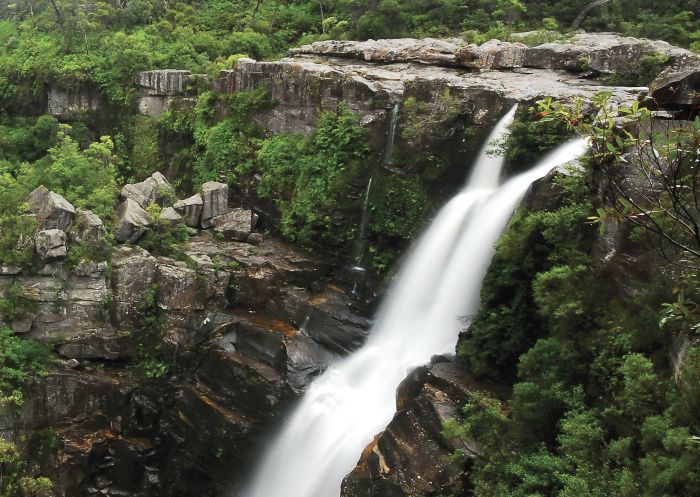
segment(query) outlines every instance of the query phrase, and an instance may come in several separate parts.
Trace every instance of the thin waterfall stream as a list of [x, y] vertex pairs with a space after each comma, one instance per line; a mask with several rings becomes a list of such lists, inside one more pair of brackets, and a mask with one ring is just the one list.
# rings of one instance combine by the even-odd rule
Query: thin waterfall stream
[[333, 365], [311, 385], [295, 411], [259, 466], [254, 482], [243, 495], [249, 497], [339, 497], [343, 479], [355, 466], [364, 448], [391, 420], [395, 412], [395, 393], [398, 386], [411, 370], [430, 361], [433, 355], [453, 352], [458, 335], [465, 324], [464, 316], [473, 315], [478, 308], [481, 283], [494, 252], [494, 245], [520, 200], [532, 182], [542, 177], [555, 167], [581, 156], [588, 147], [582, 139], [561, 146], [530, 170], [499, 185], [504, 158], [488, 152], [492, 142], [501, 143], [516, 112], [513, 108], [495, 127], [482, 150], [466, 187], [448, 202], [414, 245], [383, 302], [367, 343], [353, 354]]

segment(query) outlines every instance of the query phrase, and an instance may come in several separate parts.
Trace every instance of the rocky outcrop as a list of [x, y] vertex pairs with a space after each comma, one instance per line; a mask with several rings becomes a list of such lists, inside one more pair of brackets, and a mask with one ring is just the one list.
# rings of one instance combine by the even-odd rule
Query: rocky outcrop
[[427, 495], [449, 494], [458, 495], [464, 484], [462, 471], [448, 460], [448, 456], [458, 448], [469, 452], [473, 450], [459, 442], [445, 438], [442, 433], [442, 424], [449, 419], [459, 418], [459, 408], [466, 402], [468, 394], [474, 387], [467, 377], [454, 363], [444, 360], [417, 370], [410, 375], [398, 389], [397, 400], [398, 411], [386, 429], [376, 437], [364, 451], [356, 467], [343, 481], [341, 497], [421, 497]]
[[[337, 41], [318, 42], [292, 51], [292, 57], [273, 62], [259, 62], [249, 59], [239, 59], [233, 70], [222, 72], [215, 86], [218, 92], [226, 93], [268, 87], [276, 106], [254, 117], [259, 124], [274, 132], [288, 132], [306, 135], [311, 132], [320, 112], [324, 110], [335, 110], [341, 102], [360, 115], [362, 123], [369, 126], [376, 125], [383, 136], [389, 121], [389, 111], [396, 101], [404, 101], [410, 97], [425, 102], [446, 94], [463, 104], [457, 109], [463, 122], [477, 126], [491, 126], [514, 101], [530, 101], [549, 96], [562, 100], [591, 96], [603, 90], [613, 92], [613, 100], [627, 102], [636, 98], [640, 90], [609, 87], [598, 81], [580, 78], [584, 70], [606, 73], [626, 70], [643, 54], [663, 54], [678, 58], [687, 52], [663, 43], [654, 43], [608, 35], [578, 35], [566, 43], [528, 47], [524, 44], [492, 41], [480, 46], [468, 45], [457, 40], [385, 40], [361, 42]], [[403, 125], [400, 120], [398, 136]]]
[[156, 118], [160, 117], [163, 113], [175, 108], [184, 107], [190, 108], [194, 106], [196, 98], [186, 98], [188, 88], [193, 78], [190, 72], [184, 70], [165, 69], [139, 72], [133, 77], [138, 90], [137, 103], [139, 112], [144, 115]]
[[481, 45], [468, 44], [461, 39], [442, 40], [426, 38], [421, 40], [407, 39], [369, 40], [364, 42], [332, 40], [319, 42], [293, 49], [290, 53], [295, 56], [309, 55], [347, 58], [369, 62], [394, 63], [416, 63], [435, 66], [460, 67], [482, 70], [487, 69], [496, 70], [525, 68], [572, 71], [576, 72], [592, 70], [602, 73], [625, 73], [633, 69], [641, 58], [658, 55], [667, 57], [673, 60], [689, 55], [690, 52], [661, 41], [633, 38], [611, 33], [580, 33], [558, 42], [546, 43], [532, 47], [522, 43], [491, 40]]
[[63, 230], [67, 229], [72, 222], [75, 215], [75, 208], [67, 200], [57, 193], [49, 191], [45, 186], [40, 186], [29, 194], [28, 201], [28, 209], [36, 216], [39, 229], [46, 230], [56, 229]]
[[212, 226], [211, 222], [213, 218], [224, 215], [230, 211], [228, 206], [229, 192], [228, 184], [211, 181], [202, 184], [202, 211], [200, 219], [201, 228], [208, 228]]
[[114, 236], [116, 241], [120, 243], [135, 243], [145, 232], [151, 225], [151, 220], [147, 212], [135, 201], [130, 198], [128, 198], [118, 206], [116, 214], [117, 222]]

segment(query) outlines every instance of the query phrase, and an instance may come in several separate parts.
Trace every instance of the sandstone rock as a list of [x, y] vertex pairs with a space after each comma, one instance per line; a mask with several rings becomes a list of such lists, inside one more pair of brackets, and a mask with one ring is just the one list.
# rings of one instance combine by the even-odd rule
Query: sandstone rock
[[166, 207], [161, 213], [159, 217], [159, 221], [166, 224], [174, 225], [184, 222], [183, 217], [172, 207]]
[[211, 219], [211, 225], [215, 231], [223, 234], [228, 238], [240, 241], [246, 241], [257, 222], [257, 215], [250, 210], [246, 210], [241, 208], [234, 208], [231, 212]]
[[59, 229], [52, 229], [40, 231], [35, 235], [36, 250], [38, 255], [43, 261], [47, 261], [65, 258], [67, 255], [67, 249], [66, 245], [67, 241], [67, 236], [65, 232]]
[[191, 75], [190, 71], [167, 69], [161, 69], [163, 70], [144, 71], [136, 73], [134, 77], [134, 81], [137, 86], [148, 95], [177, 95], [184, 94], [190, 81]]
[[37, 216], [37, 223], [40, 230], [46, 230], [57, 229], [64, 230], [69, 227], [72, 222], [76, 212], [74, 207], [67, 200], [57, 193], [49, 191], [45, 186], [39, 186], [28, 195], [28, 205], [30, 212]]
[[658, 107], [665, 108], [681, 108], [690, 109], [697, 108], [700, 104], [700, 56], [687, 56], [681, 58], [675, 63], [664, 70], [650, 85], [651, 95]]
[[105, 238], [107, 234], [106, 230], [102, 221], [99, 217], [90, 211], [87, 210], [77, 209], [75, 219], [68, 231], [69, 240], [73, 243], [80, 244], [84, 243], [94, 248], [98, 248], [105, 242]]
[[220, 216], [229, 212], [228, 201], [229, 189], [227, 184], [211, 181], [202, 184], [202, 202], [203, 200], [201, 219], [201, 228], [209, 228], [211, 225], [211, 220], [216, 217]]
[[145, 232], [151, 226], [151, 221], [146, 211], [135, 201], [128, 197], [123, 203], [118, 206], [116, 215], [117, 217], [117, 228], [115, 232], [115, 240], [120, 243], [135, 243]]
[[201, 215], [202, 214], [203, 204], [202, 195], [198, 193], [187, 199], [176, 202], [173, 207], [183, 218], [187, 226], [196, 228], [199, 224]]

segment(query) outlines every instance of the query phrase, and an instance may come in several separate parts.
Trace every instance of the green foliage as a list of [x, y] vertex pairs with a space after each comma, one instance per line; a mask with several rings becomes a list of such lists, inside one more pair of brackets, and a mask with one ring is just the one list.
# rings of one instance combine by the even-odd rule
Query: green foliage
[[502, 146], [508, 158], [514, 166], [515, 170], [523, 170], [528, 168], [548, 152], [571, 137], [571, 131], [565, 123], [551, 115], [536, 111], [533, 106], [526, 109], [519, 109], [513, 122], [510, 127], [508, 137]]
[[9, 441], [0, 438], [0, 494], [7, 497], [53, 497], [53, 484], [48, 478], [39, 476], [28, 476], [29, 471], [25, 463], [22, 459], [21, 454], [16, 445]]
[[26, 381], [35, 377], [40, 377], [46, 374], [45, 366], [50, 354], [46, 347], [32, 340], [25, 340], [18, 337], [8, 328], [0, 327], [0, 405], [4, 406], [12, 404], [17, 406], [22, 404], [23, 400], [22, 389]]
[[104, 219], [110, 219], [117, 199], [116, 172], [114, 167], [113, 144], [111, 138], [104, 136], [97, 142], [92, 143], [83, 151], [70, 135], [72, 128], [67, 125], [61, 125], [57, 135], [57, 145], [47, 150], [47, 155], [32, 164], [26, 163], [22, 165], [18, 174], [18, 182], [27, 188], [32, 189], [42, 184], [51, 190], [59, 193], [77, 207], [89, 210]]
[[400, 248], [407, 246], [413, 240], [424, 223], [428, 201], [419, 178], [415, 176], [400, 176], [382, 171], [374, 175], [370, 192], [369, 211], [369, 252], [370, 264], [377, 273], [382, 274], [393, 266]]
[[350, 183], [368, 170], [369, 147], [366, 142], [366, 131], [358, 125], [355, 115], [342, 108], [335, 112], [324, 112], [319, 117], [314, 134], [307, 139], [292, 135], [281, 135], [270, 138], [263, 142], [257, 157], [257, 167], [261, 176], [258, 188], [259, 195], [275, 199], [282, 215], [282, 233], [286, 238], [311, 247], [330, 238], [351, 240], [354, 234], [353, 226], [335, 226], [333, 222], [334, 213], [339, 209], [348, 208], [347, 201], [343, 197]]
[[613, 74], [607, 78], [607, 82], [612, 85], [627, 86], [648, 86], [661, 72], [669, 61], [668, 57], [662, 54], [658, 54], [640, 58], [627, 73]]

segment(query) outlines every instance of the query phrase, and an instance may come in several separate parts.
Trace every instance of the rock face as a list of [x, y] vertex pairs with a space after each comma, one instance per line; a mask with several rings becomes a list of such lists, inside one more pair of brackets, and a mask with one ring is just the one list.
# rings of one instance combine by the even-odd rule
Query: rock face
[[175, 203], [173, 207], [183, 218], [186, 225], [190, 227], [198, 227], [199, 225], [203, 207], [203, 200], [201, 194], [198, 193], [184, 200], [181, 200]]
[[66, 245], [67, 241], [67, 235], [63, 230], [55, 229], [39, 231], [35, 237], [36, 250], [38, 255], [45, 263], [53, 260], [65, 258], [67, 255], [67, 249]]
[[69, 227], [72, 222], [75, 215], [75, 208], [64, 198], [60, 195], [54, 192], [50, 192], [46, 187], [40, 186], [29, 194], [28, 201], [29, 210], [37, 217], [37, 223], [40, 229], [47, 230], [55, 229], [64, 230]]
[[147, 228], [151, 225], [151, 221], [146, 211], [135, 201], [128, 197], [124, 202], [119, 205], [117, 209], [117, 228], [115, 232], [115, 240], [120, 243], [135, 243], [145, 232]]
[[134, 77], [134, 81], [138, 89], [138, 95], [137, 100], [139, 112], [144, 115], [156, 118], [160, 117], [163, 113], [177, 107], [183, 107], [192, 108], [197, 99], [185, 97], [189, 85], [192, 79], [190, 71], [167, 69], [150, 71], [138, 72]]
[[55, 87], [50, 87], [48, 95], [47, 114], [57, 117], [63, 118], [67, 118], [90, 111], [98, 111], [102, 105], [102, 98], [93, 90], [80, 87], [68, 90]]
[[227, 184], [211, 181], [202, 184], [202, 210], [200, 222], [202, 228], [207, 228], [211, 227], [213, 218], [224, 215], [230, 211], [228, 205], [229, 189]]
[[464, 373], [451, 362], [440, 362], [424, 368], [420, 368], [409, 376], [398, 389], [398, 411], [386, 429], [374, 439], [364, 451], [357, 466], [343, 481], [341, 497], [421, 497], [427, 495], [450, 494], [458, 495], [463, 486], [461, 471], [448, 461], [448, 456], [458, 448], [465, 449], [469, 452], [469, 448], [447, 439], [442, 434], [442, 424], [449, 419], [459, 417], [459, 409], [466, 400], [471, 387]]
[[385, 40], [361, 42], [341, 41], [319, 42], [292, 50], [291, 57], [272, 62], [259, 62], [249, 59], [239, 59], [233, 71], [222, 71], [215, 86], [216, 91], [227, 93], [263, 87], [269, 88], [275, 107], [256, 116], [256, 122], [274, 132], [286, 132], [306, 135], [311, 132], [320, 112], [324, 110], [335, 110], [341, 102], [360, 115], [363, 125], [378, 125], [378, 132], [385, 134], [389, 119], [389, 111], [396, 101], [404, 101], [410, 97], [428, 103], [444, 93], [461, 102], [460, 119], [471, 125], [489, 127], [516, 101], [530, 101], [547, 96], [563, 100], [591, 96], [600, 91], [612, 91], [614, 100], [626, 102], [636, 98], [640, 90], [609, 87], [598, 81], [580, 78], [583, 72], [609, 73], [629, 70], [641, 56], [659, 54], [675, 59], [690, 53], [667, 44], [610, 35], [576, 35], [565, 43], [550, 43], [535, 47], [493, 40], [480, 46], [469, 45], [460, 40]]

